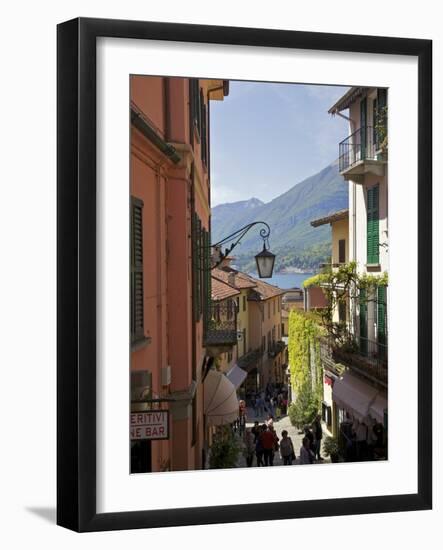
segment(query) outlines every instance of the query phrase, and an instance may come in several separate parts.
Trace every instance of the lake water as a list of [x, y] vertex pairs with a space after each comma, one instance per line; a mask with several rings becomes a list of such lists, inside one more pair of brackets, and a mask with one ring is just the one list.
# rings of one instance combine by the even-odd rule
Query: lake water
[[[267, 279], [263, 279], [263, 281], [279, 287], [283, 289], [287, 289], [296, 287], [299, 288], [303, 288], [303, 284], [304, 280], [305, 280], [313, 275], [313, 273], [275, 273], [272, 278]], [[253, 276], [258, 278], [258, 274], [252, 274]]]

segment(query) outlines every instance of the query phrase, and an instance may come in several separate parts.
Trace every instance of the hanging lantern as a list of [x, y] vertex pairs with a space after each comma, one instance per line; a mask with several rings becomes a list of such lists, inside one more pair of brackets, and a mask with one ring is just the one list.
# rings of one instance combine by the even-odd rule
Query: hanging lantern
[[270, 278], [272, 277], [275, 259], [275, 255], [267, 249], [265, 243], [263, 246], [263, 250], [255, 256], [256, 263], [259, 277], [262, 278]]

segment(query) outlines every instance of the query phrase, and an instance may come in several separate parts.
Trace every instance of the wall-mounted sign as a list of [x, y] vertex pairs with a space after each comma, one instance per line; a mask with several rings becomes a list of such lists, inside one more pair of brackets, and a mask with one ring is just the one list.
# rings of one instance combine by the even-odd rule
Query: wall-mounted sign
[[165, 410], [149, 410], [151, 411], [137, 412], [130, 413], [130, 422], [131, 440], [152, 440], [169, 439], [169, 411]]

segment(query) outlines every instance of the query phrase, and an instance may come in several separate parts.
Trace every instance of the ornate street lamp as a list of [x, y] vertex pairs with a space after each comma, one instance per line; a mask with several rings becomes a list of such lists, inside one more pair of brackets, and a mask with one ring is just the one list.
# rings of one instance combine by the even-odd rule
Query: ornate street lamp
[[[269, 250], [269, 245], [270, 227], [266, 222], [260, 221], [256, 221], [245, 226], [211, 246], [217, 251], [217, 258], [214, 265], [211, 266], [211, 269], [218, 267], [229, 254], [232, 251], [251, 228], [259, 224], [266, 226], [260, 230], [260, 235], [263, 240], [263, 250], [255, 256], [258, 274], [260, 278], [268, 278], [272, 277], [275, 259], [275, 255]], [[225, 249], [224, 254], [222, 251], [222, 246], [228, 242], [232, 242], [231, 246]]]
[[258, 272], [260, 278], [271, 278], [273, 273], [273, 269], [275, 260], [275, 255], [265, 248], [267, 247], [264, 242], [263, 246], [263, 250], [255, 256], [256, 263]]

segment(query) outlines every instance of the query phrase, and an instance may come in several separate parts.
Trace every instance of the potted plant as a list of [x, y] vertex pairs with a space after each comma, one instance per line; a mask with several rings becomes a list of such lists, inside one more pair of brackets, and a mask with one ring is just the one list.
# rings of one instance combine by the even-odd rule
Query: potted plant
[[339, 462], [339, 454], [340, 456], [338, 439], [333, 437], [329, 436], [324, 439], [325, 440], [323, 444], [323, 454], [330, 457], [332, 463], [336, 463]]

